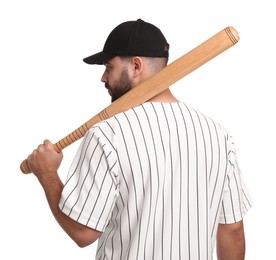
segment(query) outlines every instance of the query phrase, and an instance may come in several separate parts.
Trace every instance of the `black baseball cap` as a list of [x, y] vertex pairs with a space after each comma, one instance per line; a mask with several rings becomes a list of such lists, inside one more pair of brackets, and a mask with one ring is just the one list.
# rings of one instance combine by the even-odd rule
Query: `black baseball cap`
[[110, 59], [116, 56], [131, 56], [154, 57], [169, 57], [169, 45], [166, 40], [161, 30], [152, 24], [146, 22], [141, 19], [139, 19], [135, 21], [130, 21], [124, 22], [120, 24], [112, 30], [107, 39], [105, 43], [102, 51], [93, 55], [83, 59], [84, 62], [88, 64], [96, 64], [101, 65]]

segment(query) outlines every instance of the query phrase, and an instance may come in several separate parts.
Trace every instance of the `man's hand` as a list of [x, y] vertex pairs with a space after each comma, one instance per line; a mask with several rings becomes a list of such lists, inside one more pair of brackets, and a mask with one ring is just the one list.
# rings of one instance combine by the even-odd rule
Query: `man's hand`
[[45, 140], [43, 144], [39, 145], [33, 152], [33, 153], [28, 156], [27, 161], [27, 162], [29, 166], [32, 171], [36, 176], [41, 183], [41, 184], [45, 181], [55, 176], [52, 175], [56, 175], [59, 167], [63, 158], [63, 154], [60, 152], [56, 152], [54, 148], [54, 146], [49, 140]]

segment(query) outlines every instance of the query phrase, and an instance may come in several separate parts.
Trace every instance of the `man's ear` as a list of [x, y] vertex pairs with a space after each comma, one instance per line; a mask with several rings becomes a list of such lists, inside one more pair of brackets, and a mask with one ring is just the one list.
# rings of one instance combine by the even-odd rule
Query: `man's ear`
[[144, 68], [144, 62], [142, 58], [137, 56], [135, 56], [134, 58], [133, 56], [132, 63], [133, 77], [140, 77]]

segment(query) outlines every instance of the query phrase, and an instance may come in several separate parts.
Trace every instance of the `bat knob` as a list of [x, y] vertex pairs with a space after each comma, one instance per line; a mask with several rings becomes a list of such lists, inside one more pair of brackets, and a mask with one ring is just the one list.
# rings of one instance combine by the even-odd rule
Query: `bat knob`
[[28, 165], [27, 160], [24, 160], [20, 165], [20, 170], [23, 172], [21, 173], [27, 174], [32, 172]]

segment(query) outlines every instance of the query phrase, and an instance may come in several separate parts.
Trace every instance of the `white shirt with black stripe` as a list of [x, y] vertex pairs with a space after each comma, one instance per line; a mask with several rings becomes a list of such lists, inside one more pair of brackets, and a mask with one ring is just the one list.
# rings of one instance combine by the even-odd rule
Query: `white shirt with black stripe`
[[96, 259], [101, 260], [139, 260], [208, 260], [212, 259], [218, 223], [230, 224], [240, 221], [252, 205], [250, 195], [244, 183], [237, 161], [234, 144], [231, 136], [227, 130], [211, 119], [183, 103], [158, 103], [148, 102], [135, 108], [119, 114], [93, 126], [84, 137], [69, 171], [60, 202], [60, 209], [73, 219], [103, 233], [98, 242]]

